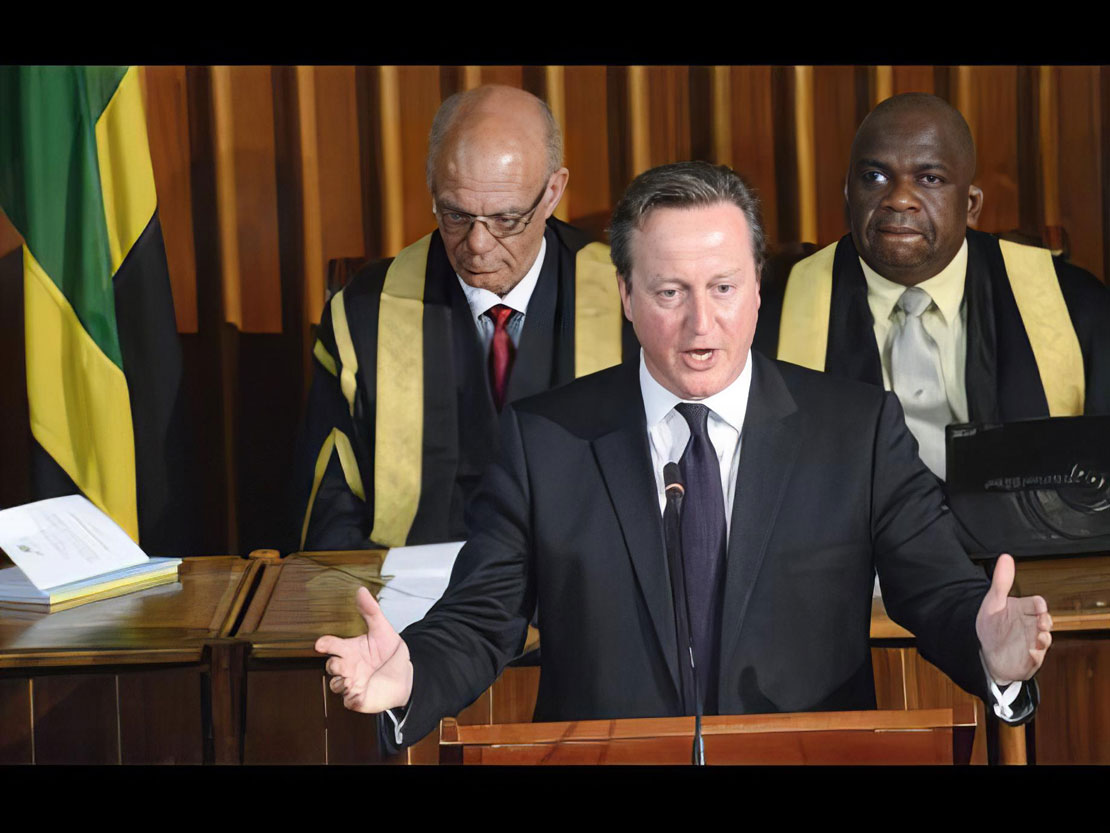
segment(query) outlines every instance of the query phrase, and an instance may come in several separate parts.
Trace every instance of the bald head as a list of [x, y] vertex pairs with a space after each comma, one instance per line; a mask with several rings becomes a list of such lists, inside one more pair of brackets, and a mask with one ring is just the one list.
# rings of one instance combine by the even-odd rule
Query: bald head
[[427, 167], [428, 184], [448, 258], [459, 277], [470, 285], [504, 296], [516, 286], [536, 261], [542, 246], [546, 225], [563, 194], [569, 174], [562, 164], [562, 145], [559, 131], [547, 106], [534, 95], [506, 86], [486, 86], [452, 96], [441, 106], [431, 129]]
[[863, 121], [857, 131], [852, 148], [852, 157], [855, 158], [857, 143], [869, 141], [874, 134], [883, 132], [892, 126], [899, 127], [908, 123], [927, 124], [946, 139], [960, 164], [967, 167], [966, 175], [968, 183], [974, 178], [976, 166], [976, 152], [970, 128], [961, 113], [944, 99], [934, 95], [914, 92], [897, 95], [880, 102]]
[[562, 166], [563, 146], [560, 130], [546, 102], [523, 90], [501, 85], [487, 85], [452, 95], [444, 101], [437, 112], [430, 132], [426, 168], [428, 190], [434, 194], [437, 168], [460, 143], [464, 150], [485, 155], [515, 153], [529, 155], [542, 165], [544, 176], [549, 176]]
[[968, 225], [976, 222], [982, 206], [982, 191], [971, 183], [975, 174], [975, 150], [971, 133], [962, 115], [942, 98], [919, 93], [898, 95], [880, 103], [861, 124], [852, 143], [850, 167], [844, 184], [853, 240], [862, 259], [883, 277], [910, 287], [939, 274], [962, 248]]

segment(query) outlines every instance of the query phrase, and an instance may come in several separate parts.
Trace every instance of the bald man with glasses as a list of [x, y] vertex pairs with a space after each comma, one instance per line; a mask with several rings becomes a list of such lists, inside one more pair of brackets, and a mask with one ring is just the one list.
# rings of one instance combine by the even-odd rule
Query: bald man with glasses
[[552, 216], [568, 183], [559, 130], [547, 105], [524, 90], [489, 85], [449, 97], [437, 112], [428, 141], [427, 180], [438, 229], [402, 251], [396, 258], [367, 265], [327, 304], [314, 346], [315, 370], [296, 476], [299, 549], [353, 549], [466, 539], [464, 511], [485, 467], [499, 451], [498, 414], [508, 402], [549, 389], [636, 355], [634, 334], [623, 324], [615, 275], [606, 247]]

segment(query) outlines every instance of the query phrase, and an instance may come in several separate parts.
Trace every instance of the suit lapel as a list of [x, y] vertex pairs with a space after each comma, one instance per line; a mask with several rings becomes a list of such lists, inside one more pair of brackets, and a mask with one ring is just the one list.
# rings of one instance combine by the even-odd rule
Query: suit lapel
[[677, 695], [680, 690], [674, 613], [662, 525], [646, 430], [642, 396], [639, 389], [638, 366], [628, 363], [629, 372], [622, 374], [626, 388], [611, 400], [621, 404], [621, 413], [615, 416], [616, 427], [592, 441], [592, 446], [632, 561], [639, 588], [650, 616]]
[[[799, 449], [802, 432], [802, 418], [774, 363], [753, 352], [753, 379], [741, 441], [741, 453], [732, 513], [726, 567], [720, 665], [720, 681], [733, 679], [729, 661], [735, 650], [751, 596]], [[723, 708], [729, 700], [719, 688], [719, 701]]]

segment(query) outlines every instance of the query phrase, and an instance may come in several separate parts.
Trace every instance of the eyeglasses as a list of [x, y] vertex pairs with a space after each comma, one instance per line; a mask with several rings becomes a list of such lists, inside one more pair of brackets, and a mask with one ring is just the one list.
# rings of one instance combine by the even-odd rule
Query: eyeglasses
[[482, 222], [493, 237], [498, 238], [510, 237], [522, 233], [532, 220], [535, 213], [547, 190], [546, 184], [530, 208], [522, 214], [498, 214], [489, 216], [472, 214], [456, 210], [439, 211], [438, 206], [433, 206], [433, 212], [437, 217], [443, 231], [455, 235], [461, 233], [468, 233], [475, 222]]

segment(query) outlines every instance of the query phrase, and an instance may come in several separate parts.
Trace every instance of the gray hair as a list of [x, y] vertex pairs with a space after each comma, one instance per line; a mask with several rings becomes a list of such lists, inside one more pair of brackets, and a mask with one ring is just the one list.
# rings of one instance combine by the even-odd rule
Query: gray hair
[[[477, 103], [497, 88], [486, 86], [455, 93], [443, 101], [434, 118], [429, 135], [426, 163], [426, 181], [429, 192], [434, 192], [434, 175], [436, 164], [444, 142], [460, 110]], [[545, 124], [545, 142], [547, 157], [547, 167], [545, 173], [545, 180], [563, 165], [563, 138], [557, 122], [547, 102], [523, 90], [533, 100], [542, 113]]]
[[609, 231], [612, 260], [619, 275], [628, 283], [631, 279], [632, 259], [630, 242], [633, 230], [641, 230], [651, 211], [657, 207], [678, 208], [705, 207], [729, 202], [741, 210], [748, 224], [752, 252], [758, 277], [764, 262], [765, 238], [760, 216], [759, 202], [752, 188], [736, 173], [726, 166], [699, 161], [687, 161], [658, 166], [642, 173], [632, 181], [614, 210]]

